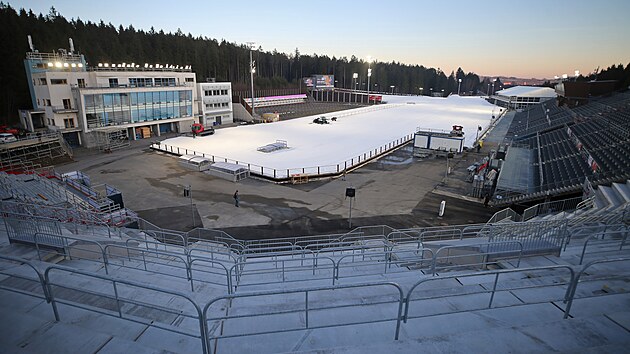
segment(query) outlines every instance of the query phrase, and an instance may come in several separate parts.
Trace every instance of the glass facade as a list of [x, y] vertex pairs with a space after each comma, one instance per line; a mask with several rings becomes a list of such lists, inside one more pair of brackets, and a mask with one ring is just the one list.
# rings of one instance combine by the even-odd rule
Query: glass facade
[[187, 117], [192, 116], [192, 90], [181, 90], [177, 91], [124, 92], [119, 93], [91, 94], [85, 94], [85, 111], [87, 123], [89, 129], [107, 126], [152, 121], [163, 119]]

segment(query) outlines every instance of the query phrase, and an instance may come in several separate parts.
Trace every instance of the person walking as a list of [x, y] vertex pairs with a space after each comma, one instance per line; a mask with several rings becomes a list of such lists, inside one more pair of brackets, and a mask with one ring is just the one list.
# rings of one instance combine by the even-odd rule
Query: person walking
[[484, 203], [484, 207], [486, 207], [487, 209], [490, 199], [490, 194], [488, 193], [485, 194]]
[[233, 196], [233, 197], [235, 201], [235, 207], [239, 207], [239, 197], [238, 190], [236, 190], [236, 191]]

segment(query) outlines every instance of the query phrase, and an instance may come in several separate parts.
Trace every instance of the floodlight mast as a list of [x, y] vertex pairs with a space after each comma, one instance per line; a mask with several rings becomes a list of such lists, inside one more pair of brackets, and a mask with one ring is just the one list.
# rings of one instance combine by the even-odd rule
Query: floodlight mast
[[368, 56], [367, 59], [368, 64], [367, 81], [367, 88], [368, 104], [369, 106], [370, 100], [369, 96], [370, 90], [370, 86], [371, 68], [371, 64], [372, 60], [373, 60], [371, 56]]
[[255, 42], [247, 42], [247, 44], [250, 50], [250, 70], [251, 92], [251, 103], [252, 113], [252, 117], [253, 119], [255, 114], [254, 91], [254, 82], [255, 64], [253, 61], [252, 54], [252, 50], [255, 46]]

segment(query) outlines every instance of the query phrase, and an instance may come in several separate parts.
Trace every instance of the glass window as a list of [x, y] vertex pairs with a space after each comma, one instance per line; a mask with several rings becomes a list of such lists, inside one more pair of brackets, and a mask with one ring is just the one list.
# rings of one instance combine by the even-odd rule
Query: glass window
[[110, 78], [109, 81], [109, 87], [117, 87], [119, 86], [118, 81], [118, 79], [116, 78]]
[[138, 103], [138, 93], [136, 92], [132, 92], [128, 95], [130, 95], [130, 99], [131, 103], [132, 106], [136, 106]]
[[103, 99], [104, 107], [112, 107], [113, 99], [112, 94], [103, 94]]

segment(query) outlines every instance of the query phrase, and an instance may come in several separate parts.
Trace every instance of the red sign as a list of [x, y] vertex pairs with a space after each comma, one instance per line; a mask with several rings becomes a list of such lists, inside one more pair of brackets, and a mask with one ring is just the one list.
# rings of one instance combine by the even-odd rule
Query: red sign
[[370, 101], [381, 102], [382, 100], [382, 96], [380, 95], [370, 95], [369, 98]]

